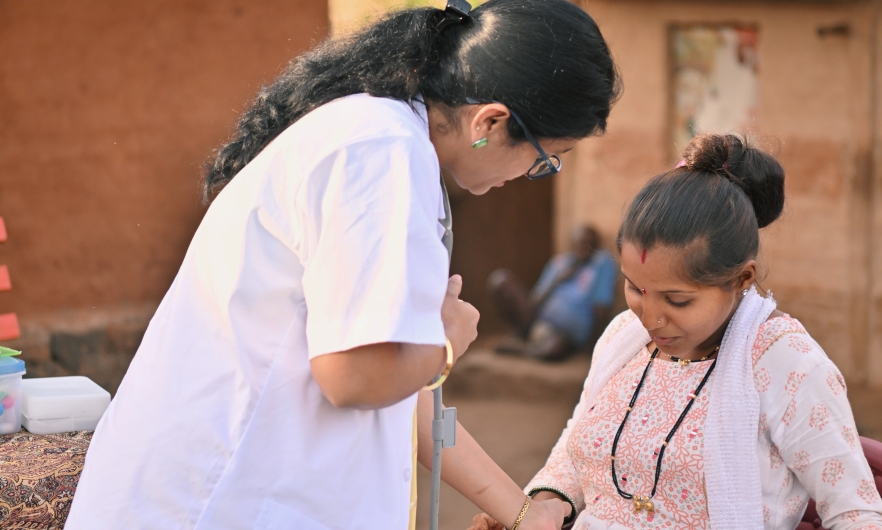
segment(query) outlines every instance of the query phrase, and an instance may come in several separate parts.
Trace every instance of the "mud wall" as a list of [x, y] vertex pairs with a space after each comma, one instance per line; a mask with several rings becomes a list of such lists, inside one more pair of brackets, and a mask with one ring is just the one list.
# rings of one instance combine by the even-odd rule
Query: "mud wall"
[[326, 36], [328, 29], [327, 3], [323, 0], [250, 1], [232, 0], [161, 0], [141, 3], [100, 0], [27, 2], [0, 0], [0, 214], [6, 221], [9, 240], [0, 246], [0, 263], [8, 263], [13, 291], [0, 294], [0, 312], [17, 311], [23, 332], [19, 345], [27, 346], [32, 360], [48, 357], [52, 333], [77, 332], [114, 327], [133, 330], [118, 344], [135, 339], [172, 281], [192, 235], [204, 211], [200, 195], [200, 167], [214, 148], [228, 136], [237, 116], [260, 86], [276, 75], [288, 60]]

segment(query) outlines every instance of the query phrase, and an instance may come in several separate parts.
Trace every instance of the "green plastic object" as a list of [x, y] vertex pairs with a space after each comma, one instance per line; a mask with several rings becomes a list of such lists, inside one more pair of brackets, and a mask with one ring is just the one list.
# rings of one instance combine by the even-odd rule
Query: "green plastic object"
[[21, 354], [23, 352], [9, 348], [1, 346], [0, 347], [0, 357], [12, 356], [16, 356]]

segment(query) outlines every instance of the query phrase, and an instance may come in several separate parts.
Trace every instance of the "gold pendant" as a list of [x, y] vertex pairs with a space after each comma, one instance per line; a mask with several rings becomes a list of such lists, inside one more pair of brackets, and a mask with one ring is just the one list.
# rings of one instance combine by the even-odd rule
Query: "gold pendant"
[[633, 496], [633, 513], [636, 515], [645, 510], [648, 514], [652, 514], [655, 508], [653, 503], [649, 497]]
[[634, 496], [633, 499], [633, 513], [636, 515], [640, 513], [643, 509], [643, 504], [642, 497], [638, 496]]
[[684, 367], [688, 366], [691, 362], [691, 360], [687, 359], [678, 359], [678, 364], [679, 364]]

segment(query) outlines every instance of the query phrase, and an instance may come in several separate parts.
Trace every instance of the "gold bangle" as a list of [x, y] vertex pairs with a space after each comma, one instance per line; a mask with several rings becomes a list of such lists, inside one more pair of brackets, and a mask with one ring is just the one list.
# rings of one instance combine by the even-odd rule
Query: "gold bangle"
[[530, 499], [531, 498], [527, 497], [523, 506], [520, 513], [517, 518], [510, 530], [517, 530], [518, 526], [522, 521], [530, 505]]
[[453, 365], [454, 356], [453, 355], [453, 349], [450, 340], [445, 337], [446, 343], [446, 365], [444, 371], [432, 381], [423, 388], [423, 390], [433, 390], [442, 385], [447, 378]]

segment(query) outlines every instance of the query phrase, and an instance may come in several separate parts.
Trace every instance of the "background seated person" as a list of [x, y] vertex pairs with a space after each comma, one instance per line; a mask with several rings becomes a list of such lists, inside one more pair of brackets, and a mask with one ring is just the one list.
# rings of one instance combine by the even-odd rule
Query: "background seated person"
[[497, 347], [498, 351], [514, 352], [541, 359], [555, 360], [564, 358], [577, 349], [592, 345], [592, 339], [596, 340], [595, 329], [602, 329], [609, 317], [617, 275], [617, 266], [611, 255], [601, 247], [601, 240], [597, 230], [589, 226], [581, 226], [574, 231], [571, 251], [554, 256], [545, 267], [537, 283], [529, 293], [511, 271], [500, 269], [493, 272], [488, 279], [488, 288], [501, 317], [518, 333], [518, 341], [507, 341]]

